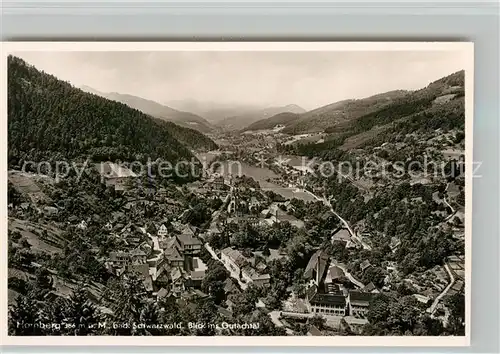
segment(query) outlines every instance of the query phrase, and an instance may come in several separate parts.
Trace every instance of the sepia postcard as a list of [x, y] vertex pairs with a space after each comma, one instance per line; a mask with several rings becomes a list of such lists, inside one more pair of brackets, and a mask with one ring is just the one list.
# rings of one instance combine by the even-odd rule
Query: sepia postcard
[[2, 44], [2, 129], [4, 146], [2, 183], [7, 194], [2, 204], [1, 311], [2, 344], [9, 345], [52, 345], [409, 346], [466, 346], [470, 344], [470, 295], [472, 211], [471, 190], [478, 164], [472, 161], [473, 91], [473, 44], [464, 42], [143, 42], [7, 42]]

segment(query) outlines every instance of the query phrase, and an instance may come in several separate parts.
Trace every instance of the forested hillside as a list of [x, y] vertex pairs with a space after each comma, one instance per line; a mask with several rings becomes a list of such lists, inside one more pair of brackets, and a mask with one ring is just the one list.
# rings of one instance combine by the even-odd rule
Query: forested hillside
[[290, 134], [299, 134], [322, 131], [336, 125], [356, 119], [362, 116], [379, 110], [390, 105], [394, 102], [405, 97], [410, 92], [401, 90], [397, 90], [379, 94], [361, 99], [350, 99], [337, 102], [309, 111], [305, 113], [301, 114], [300, 118], [287, 125], [283, 132]]
[[179, 141], [185, 145], [193, 149], [198, 150], [203, 150], [205, 151], [214, 150], [218, 148], [217, 144], [211, 139], [197, 130], [192, 129], [181, 126], [172, 122], [162, 122], [167, 128], [170, 133]]
[[323, 144], [303, 144], [285, 148], [296, 153], [312, 156], [318, 156], [328, 159], [336, 159], [343, 154], [342, 150], [380, 145], [386, 142], [396, 142], [409, 134], [424, 134], [439, 129], [444, 133], [454, 129], [463, 132], [465, 127], [464, 71], [460, 71], [432, 83], [425, 88], [407, 94], [395, 100], [390, 104], [351, 120], [341, 122], [325, 130], [330, 135]]
[[289, 124], [295, 120], [299, 119], [300, 115], [296, 113], [284, 112], [273, 116], [267, 119], [263, 119], [253, 123], [244, 129], [244, 131], [252, 131], [270, 129], [274, 128], [277, 125], [282, 125]]
[[124, 104], [111, 101], [96, 95], [86, 93], [55, 77], [40, 71], [19, 58], [11, 56], [8, 59], [8, 127], [9, 165], [16, 165], [23, 160], [39, 161], [43, 160], [74, 159], [91, 157], [94, 161], [105, 160], [120, 160], [125, 161], [155, 159], [159, 158], [174, 163], [182, 159], [191, 159], [193, 155], [188, 148], [180, 142], [191, 143], [200, 138], [198, 133], [164, 122], [155, 120], [143, 113]]

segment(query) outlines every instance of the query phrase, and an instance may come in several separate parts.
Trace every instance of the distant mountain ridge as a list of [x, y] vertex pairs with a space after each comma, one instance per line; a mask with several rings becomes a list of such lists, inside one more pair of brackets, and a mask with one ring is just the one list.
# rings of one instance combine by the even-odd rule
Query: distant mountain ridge
[[182, 100], [175, 100], [166, 102], [166, 105], [175, 109], [194, 113], [204, 118], [213, 124], [214, 124], [226, 118], [260, 110], [264, 108], [248, 104], [228, 103], [224, 103], [204, 101], [200, 101], [193, 99], [186, 99]]
[[98, 95], [114, 101], [118, 101], [152, 116], [164, 120], [174, 122], [188, 128], [197, 130], [203, 133], [209, 133], [214, 131], [213, 125], [205, 119], [195, 114], [188, 112], [180, 111], [151, 100], [128, 94], [123, 94], [115, 92], [106, 93], [98, 91], [88, 86], [81, 86], [80, 88], [84, 91]]

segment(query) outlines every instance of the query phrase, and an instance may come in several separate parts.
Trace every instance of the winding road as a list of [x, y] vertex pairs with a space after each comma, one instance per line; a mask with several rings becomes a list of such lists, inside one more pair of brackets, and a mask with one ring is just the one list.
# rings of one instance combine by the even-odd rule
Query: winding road
[[452, 212], [451, 214], [453, 215], [455, 213], [455, 209], [450, 205], [446, 199], [446, 196], [443, 197], [443, 202], [450, 208]]
[[448, 202], [446, 199], [446, 196], [444, 196], [443, 201], [446, 205], [448, 207], [451, 209], [451, 214], [447, 216], [444, 220], [446, 223], [449, 220], [456, 214], [457, 210], [452, 207]]
[[328, 207], [329, 207], [331, 212], [341, 221], [344, 226], [349, 232], [351, 236], [351, 238], [358, 242], [358, 243], [362, 245], [363, 248], [367, 250], [371, 250], [372, 249], [370, 245], [366, 244], [354, 231], [350, 226], [348, 222], [339, 215], [333, 208], [331, 204], [327, 199], [326, 197], [322, 197], [322, 198], [317, 196], [313, 193], [309, 191], [306, 190], [306, 192], [313, 196], [316, 200], [321, 201]]
[[428, 314], [429, 313], [433, 315], [439, 302], [446, 294], [450, 289], [453, 285], [455, 281], [455, 279], [447, 263], [444, 266], [447, 272], [450, 277], [450, 282], [446, 288], [444, 289], [442, 293], [438, 295], [432, 304], [427, 310]]
[[450, 205], [446, 198], [446, 194], [448, 190], [450, 183], [448, 182], [445, 189], [445, 194], [443, 197], [443, 201], [445, 205], [451, 209], [451, 214], [443, 221], [447, 221], [449, 220], [456, 214], [457, 210]]

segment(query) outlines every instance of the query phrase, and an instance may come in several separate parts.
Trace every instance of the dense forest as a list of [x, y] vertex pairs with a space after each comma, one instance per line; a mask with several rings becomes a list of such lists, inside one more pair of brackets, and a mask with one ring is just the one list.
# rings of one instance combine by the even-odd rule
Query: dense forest
[[218, 148], [217, 144], [211, 139], [205, 135], [196, 130], [184, 127], [172, 122], [161, 122], [167, 129], [172, 136], [180, 142], [185, 145], [193, 149], [206, 151], [215, 150]]
[[174, 164], [182, 160], [190, 161], [194, 156], [185, 144], [198, 148], [202, 147], [211, 148], [215, 147], [215, 143], [198, 132], [169, 123], [157, 120], [124, 104], [111, 101], [93, 94], [86, 93], [55, 77], [40, 71], [17, 57], [9, 56], [8, 61], [8, 126], [9, 166], [19, 165], [23, 161], [53, 161], [61, 159], [83, 159], [90, 158], [95, 161], [112, 160], [129, 161], [136, 160], [142, 161], [162, 159]]

